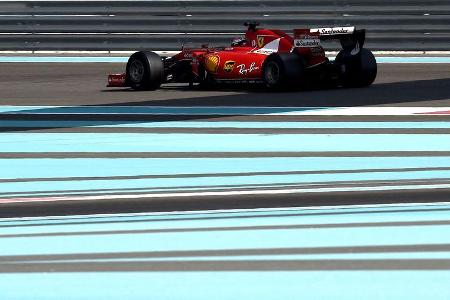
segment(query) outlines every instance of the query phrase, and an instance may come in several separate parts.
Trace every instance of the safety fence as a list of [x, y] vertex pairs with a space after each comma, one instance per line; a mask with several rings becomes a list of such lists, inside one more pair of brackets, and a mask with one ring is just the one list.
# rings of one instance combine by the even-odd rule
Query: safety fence
[[[450, 50], [450, 0], [295, 0], [287, 1], [267, 0], [249, 1], [245, 0], [195, 1], [172, 1], [168, 0], [148, 1], [0, 1], [0, 50], [29, 50], [33, 51], [46, 50], [102, 50], [111, 51], [149, 49], [156, 50], [178, 50], [181, 45], [196, 46], [207, 43], [211, 45], [226, 45], [234, 37], [245, 32], [244, 22], [250, 20], [259, 21], [263, 26], [288, 30], [295, 28], [322, 27], [354, 25], [368, 30], [366, 46], [374, 50]], [[330, 50], [339, 47], [333, 43], [327, 46]]]

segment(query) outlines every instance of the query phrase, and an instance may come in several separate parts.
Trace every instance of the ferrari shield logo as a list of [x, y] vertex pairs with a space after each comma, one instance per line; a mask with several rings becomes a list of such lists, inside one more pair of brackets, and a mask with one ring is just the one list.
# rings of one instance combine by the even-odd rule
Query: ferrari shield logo
[[224, 65], [224, 71], [228, 73], [232, 72], [234, 68], [235, 64], [235, 61], [226, 61]]
[[264, 45], [264, 40], [265, 42], [264, 36], [257, 36], [258, 47], [263, 47]]

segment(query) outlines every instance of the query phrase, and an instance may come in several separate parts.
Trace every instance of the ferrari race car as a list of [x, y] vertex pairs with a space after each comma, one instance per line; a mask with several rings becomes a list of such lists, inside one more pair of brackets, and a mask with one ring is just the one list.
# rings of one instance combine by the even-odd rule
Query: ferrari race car
[[[108, 87], [130, 87], [136, 90], [155, 90], [165, 83], [187, 83], [192, 86], [196, 83], [204, 87], [212, 87], [222, 83], [261, 83], [271, 90], [277, 90], [301, 87], [362, 87], [371, 85], [375, 80], [377, 73], [377, 64], [373, 53], [363, 47], [365, 39], [365, 30], [357, 30], [353, 27], [343, 27], [308, 29], [295, 29], [293, 37], [280, 30], [258, 28], [259, 24], [255, 22], [245, 23], [248, 28], [244, 38], [234, 40], [231, 46], [210, 48], [206, 46], [196, 49], [184, 49], [173, 57], [161, 57], [156, 53], [148, 51], [135, 52], [129, 59], [126, 68], [126, 73], [108, 75]], [[339, 40], [342, 47], [334, 61], [330, 61], [325, 55], [324, 49], [321, 45], [321, 41], [331, 39]]]

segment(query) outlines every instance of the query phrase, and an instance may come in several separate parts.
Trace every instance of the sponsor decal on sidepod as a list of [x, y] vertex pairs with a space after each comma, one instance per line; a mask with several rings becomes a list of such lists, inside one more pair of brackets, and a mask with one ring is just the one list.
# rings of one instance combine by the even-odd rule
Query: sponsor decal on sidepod
[[224, 65], [224, 71], [228, 73], [232, 72], [234, 68], [235, 64], [235, 61], [233, 61], [229, 60], [231, 61], [226, 61]]
[[257, 64], [254, 61], [253, 64], [252, 62], [248, 68], [246, 68], [245, 64], [241, 64], [236, 67], [239, 69], [239, 73], [243, 75], [250, 73], [254, 71], [259, 70], [259, 67], [255, 65]]
[[219, 56], [215, 55], [209, 55], [206, 59], [205, 64], [206, 70], [212, 73], [217, 73], [218, 65], [219, 67], [220, 60]]

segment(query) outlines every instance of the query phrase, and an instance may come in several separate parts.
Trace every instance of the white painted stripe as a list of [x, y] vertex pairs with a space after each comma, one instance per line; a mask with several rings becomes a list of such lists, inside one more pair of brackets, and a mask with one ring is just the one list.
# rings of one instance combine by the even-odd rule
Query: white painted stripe
[[117, 114], [126, 115], [237, 115], [257, 115], [280, 116], [400, 116], [423, 115], [450, 115], [450, 107], [379, 107], [373, 106], [351, 107], [259, 107], [237, 106], [192, 106], [188, 107], [178, 106], [139, 106], [138, 110], [136, 106], [91, 106], [87, 107], [75, 106], [0, 106], [0, 113], [17, 114], [28, 114], [32, 115], [47, 114], [57, 115], [61, 114], [82, 115], [95, 113], [101, 115]]
[[123, 115], [186, 115], [257, 115], [280, 116], [400, 116], [421, 115], [450, 114], [450, 106], [440, 107], [396, 107], [388, 106], [334, 107], [267, 107], [245, 106], [139, 106], [138, 110], [133, 106], [30, 106], [20, 106], [0, 105], [0, 113], [15, 114], [28, 114], [32, 115], [47, 114], [57, 115], [62, 114], [82, 115], [87, 114], [112, 115], [118, 114]]
[[385, 186], [363, 187], [346, 187], [324, 188], [287, 189], [271, 190], [256, 190], [213, 192], [160, 193], [162, 194], [147, 193], [149, 194], [111, 195], [89, 196], [75, 196], [28, 198], [0, 198], [0, 204], [22, 203], [43, 202], [81, 201], [93, 201], [100, 200], [119, 199], [166, 198], [206, 197], [217, 196], [235, 196], [258, 195], [275, 195], [315, 193], [346, 192], [379, 191], [415, 190], [424, 189], [450, 189], [450, 184], [422, 184], [424, 185], [404, 186]]
[[432, 115], [442, 111], [444, 115], [446, 111], [450, 116], [450, 107], [379, 107], [364, 106], [360, 107], [342, 107], [323, 109], [314, 110], [314, 109], [303, 111], [295, 111], [279, 112], [268, 115], [293, 115], [300, 116], [298, 115], [315, 116], [356, 116], [384, 116], [388, 115], [390, 116], [413, 115], [419, 114]]

